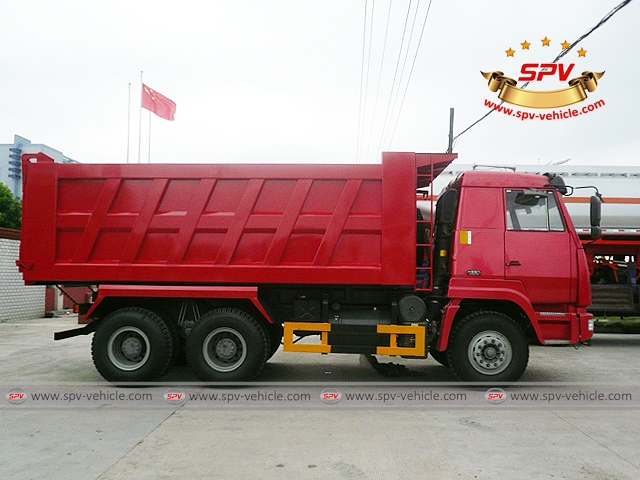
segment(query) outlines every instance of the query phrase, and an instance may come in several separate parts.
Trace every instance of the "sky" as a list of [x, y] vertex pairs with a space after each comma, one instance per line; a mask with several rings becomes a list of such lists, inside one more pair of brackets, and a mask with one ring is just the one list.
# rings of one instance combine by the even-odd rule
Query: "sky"
[[[15, 134], [60, 150], [67, 156], [84, 163], [154, 162], [160, 163], [379, 163], [381, 151], [444, 152], [448, 146], [449, 108], [455, 108], [454, 135], [459, 133], [489, 111], [485, 101], [498, 101], [480, 72], [502, 71], [516, 80], [524, 63], [550, 63], [562, 49], [560, 42], [573, 42], [606, 15], [621, 0], [541, 1], [375, 0], [261, 0], [154, 2], [143, 0], [78, 1], [21, 0], [12, 2], [0, 30], [0, 60], [4, 69], [0, 81], [0, 143], [12, 143]], [[454, 150], [463, 164], [543, 164], [570, 159], [570, 165], [640, 165], [640, 93], [634, 84], [639, 77], [640, 1], [633, 1], [561, 59], [566, 69], [573, 65], [569, 80], [585, 71], [605, 72], [597, 87], [577, 108], [604, 101], [604, 105], [588, 114], [561, 120], [522, 119], [495, 112], [457, 139]], [[144, 83], [177, 103], [176, 121], [167, 121], [140, 109], [141, 71]], [[547, 77], [527, 88], [543, 91], [567, 87], [567, 82]], [[523, 112], [548, 113], [522, 107], [513, 107]], [[418, 44], [427, 8], [426, 26]], [[544, 38], [551, 39], [550, 46], [541, 46]]]

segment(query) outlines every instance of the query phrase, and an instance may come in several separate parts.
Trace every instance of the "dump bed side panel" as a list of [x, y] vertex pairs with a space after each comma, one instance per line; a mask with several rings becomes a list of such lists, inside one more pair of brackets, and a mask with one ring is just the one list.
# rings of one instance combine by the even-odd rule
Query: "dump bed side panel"
[[120, 165], [58, 164], [41, 157], [34, 163], [25, 157], [23, 241], [19, 263], [26, 283], [125, 283], [246, 284], [269, 283], [364, 284], [410, 285], [414, 283], [416, 154], [387, 154], [382, 165]]

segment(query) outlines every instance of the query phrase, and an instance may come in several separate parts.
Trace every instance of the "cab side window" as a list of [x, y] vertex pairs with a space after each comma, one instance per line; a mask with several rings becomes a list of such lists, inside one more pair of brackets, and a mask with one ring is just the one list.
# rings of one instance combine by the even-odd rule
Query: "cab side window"
[[514, 231], [564, 231], [564, 226], [554, 193], [551, 191], [533, 190], [506, 190], [506, 209], [507, 229]]

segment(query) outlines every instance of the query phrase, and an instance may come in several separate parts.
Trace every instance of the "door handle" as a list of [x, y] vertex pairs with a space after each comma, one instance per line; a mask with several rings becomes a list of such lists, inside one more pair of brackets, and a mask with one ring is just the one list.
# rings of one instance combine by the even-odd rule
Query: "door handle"
[[506, 263], [506, 266], [521, 266], [520, 262], [518, 261], [510, 261]]

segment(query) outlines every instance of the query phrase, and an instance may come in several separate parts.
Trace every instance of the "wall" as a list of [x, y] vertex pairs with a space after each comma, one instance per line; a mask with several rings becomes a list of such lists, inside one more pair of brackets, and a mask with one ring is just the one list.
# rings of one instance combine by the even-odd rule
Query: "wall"
[[0, 228], [0, 321], [13, 320], [22, 320], [43, 317], [45, 312], [45, 286], [25, 286], [15, 263], [19, 255], [19, 231]]

